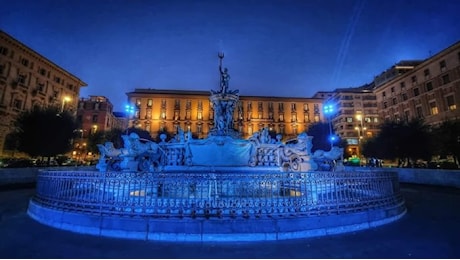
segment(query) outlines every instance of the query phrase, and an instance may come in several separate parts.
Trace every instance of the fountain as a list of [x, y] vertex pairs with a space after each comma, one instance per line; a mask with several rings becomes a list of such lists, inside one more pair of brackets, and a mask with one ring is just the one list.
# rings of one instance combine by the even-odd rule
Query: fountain
[[211, 91], [210, 100], [214, 109], [214, 126], [206, 139], [193, 139], [190, 132], [185, 133], [180, 127], [174, 140], [166, 143], [166, 137], [162, 135], [159, 143], [141, 139], [137, 134], [123, 135], [124, 147], [116, 149], [111, 142], [99, 145], [100, 158], [95, 171], [71, 171], [41, 170], [37, 179], [37, 193], [30, 201], [28, 214], [37, 221], [57, 228], [96, 235], [151, 240], [182, 241], [246, 241], [291, 239], [340, 233], [364, 229], [395, 221], [406, 213], [404, 201], [400, 193], [397, 173], [389, 171], [345, 171], [340, 159], [343, 152], [342, 148], [334, 147], [329, 151], [319, 150], [312, 154], [312, 137], [304, 133], [299, 134], [294, 143], [283, 143], [279, 134], [275, 140], [268, 133], [268, 129], [262, 129], [246, 140], [240, 138], [239, 133], [233, 127], [232, 116], [239, 99], [238, 90], [230, 91], [228, 69], [222, 70], [223, 53], [219, 53], [221, 82], [219, 91]]

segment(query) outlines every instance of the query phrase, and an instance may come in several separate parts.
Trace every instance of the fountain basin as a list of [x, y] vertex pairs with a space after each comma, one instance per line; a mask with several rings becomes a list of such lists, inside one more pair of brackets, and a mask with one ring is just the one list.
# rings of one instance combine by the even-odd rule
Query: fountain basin
[[224, 167], [211, 170], [204, 168], [186, 171], [177, 167], [158, 173], [118, 172], [40, 171], [37, 183], [37, 195], [30, 201], [28, 213], [31, 217], [41, 223], [65, 230], [93, 235], [150, 240], [175, 241], [250, 241], [294, 239], [342, 233], [371, 228], [394, 221], [402, 217], [406, 211], [403, 198], [400, 193], [397, 172], [282, 172], [266, 169]]

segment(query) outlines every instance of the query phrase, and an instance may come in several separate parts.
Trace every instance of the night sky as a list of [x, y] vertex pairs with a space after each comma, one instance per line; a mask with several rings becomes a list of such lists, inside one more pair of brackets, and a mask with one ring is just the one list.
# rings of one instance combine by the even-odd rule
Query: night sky
[[239, 89], [241, 95], [253, 95], [295, 97], [310, 97], [317, 91], [327, 91], [345, 87], [356, 87], [371, 82], [376, 75], [403, 59], [425, 59], [460, 40], [460, 1], [426, 0], [301, 0], [213, 1], [171, 0], [163, 1], [119, 0], [115, 1], [101, 0], [0, 0], [0, 28], [7, 33], [89, 84], [81, 90], [81, 96], [105, 95], [115, 104], [115, 111], [122, 111], [127, 98], [126, 93], [138, 88], [212, 90], [219, 90], [218, 51], [225, 52], [224, 67], [228, 67], [230, 76], [230, 89]]

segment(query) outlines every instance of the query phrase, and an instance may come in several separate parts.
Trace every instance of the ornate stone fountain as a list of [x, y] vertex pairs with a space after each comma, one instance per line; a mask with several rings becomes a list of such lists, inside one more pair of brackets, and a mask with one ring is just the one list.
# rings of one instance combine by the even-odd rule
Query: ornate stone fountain
[[304, 133], [297, 136], [296, 142], [288, 144], [281, 142], [281, 135], [274, 139], [268, 134], [268, 129], [262, 129], [247, 140], [241, 139], [239, 133], [233, 127], [232, 115], [239, 98], [237, 90], [230, 91], [228, 69], [222, 69], [223, 54], [219, 54], [221, 78], [220, 91], [211, 91], [210, 99], [214, 110], [214, 127], [207, 138], [198, 140], [192, 138], [191, 133], [179, 130], [174, 142], [167, 142], [164, 135], [159, 143], [140, 139], [137, 134], [123, 135], [124, 147], [117, 149], [109, 142], [99, 146], [101, 155], [95, 171], [62, 171], [42, 170], [38, 176], [36, 196], [30, 201], [28, 213], [33, 218], [42, 223], [67, 230], [98, 235], [151, 240], [186, 241], [243, 241], [292, 239], [354, 231], [384, 224], [400, 218], [405, 212], [404, 201], [400, 194], [397, 172], [344, 171], [340, 160], [343, 150], [335, 146], [329, 151], [318, 151], [311, 153], [312, 137]]

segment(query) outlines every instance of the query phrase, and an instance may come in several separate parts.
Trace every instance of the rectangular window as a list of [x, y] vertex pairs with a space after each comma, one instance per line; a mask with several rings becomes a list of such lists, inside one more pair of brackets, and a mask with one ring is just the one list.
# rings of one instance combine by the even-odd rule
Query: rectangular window
[[45, 88], [44, 83], [38, 83], [37, 86], [37, 90], [41, 92], [44, 92]]
[[136, 107], [139, 108], [141, 107], [141, 99], [136, 99]]
[[417, 77], [416, 76], [412, 76], [411, 79], [413, 87], [414, 86], [417, 84]]
[[351, 123], [353, 122], [353, 117], [346, 117], [346, 122]]
[[391, 87], [391, 93], [394, 93], [395, 92], [395, 88], [393, 87]]
[[192, 111], [188, 110], [186, 112], [186, 118], [184, 119], [188, 120], [191, 120], [191, 112]]
[[403, 93], [402, 96], [403, 101], [405, 101], [409, 98], [407, 98], [407, 94], [405, 93]]
[[24, 58], [21, 59], [21, 64], [27, 67], [29, 66], [29, 60], [28, 60]]
[[392, 101], [392, 105], [396, 105], [397, 103], [397, 102], [396, 98], [393, 98]]
[[0, 65], [0, 76], [3, 75], [3, 74], [5, 70], [5, 66], [4, 65]]
[[161, 101], [161, 107], [162, 109], [166, 109], [167, 103], [166, 105], [166, 101], [167, 100], [163, 99]]
[[443, 75], [442, 78], [442, 82], [443, 86], [445, 84], [451, 83], [450, 82], [449, 74], [445, 74], [447, 75]]
[[386, 109], [388, 107], [387, 102], [384, 102], [383, 105], [384, 108]]
[[305, 103], [304, 106], [304, 111], [308, 112], [309, 110], [309, 108], [308, 103]]
[[46, 70], [42, 68], [39, 70], [39, 74], [43, 76], [46, 76]]
[[147, 109], [146, 112], [146, 119], [151, 119], [152, 117], [152, 109]]
[[446, 71], [447, 67], [446, 62], [447, 61], [444, 60], [440, 61], [439, 65], [440, 67], [441, 72], [442, 72]]
[[198, 111], [197, 114], [197, 120], [202, 120], [202, 111]]
[[2, 46], [0, 46], [0, 54], [4, 55], [5, 57], [8, 53], [8, 49]]
[[382, 97], [385, 98], [386, 96], [386, 92], [384, 90], [382, 93]]
[[416, 96], [420, 95], [419, 89], [418, 88], [414, 88], [413, 90], [414, 96]]
[[307, 111], [304, 115], [304, 121], [305, 123], [309, 123], [310, 121], [310, 117], [308, 112]]
[[291, 114], [291, 122], [296, 122], [297, 121], [297, 117], [296, 113], [292, 113], [294, 114]]
[[295, 103], [291, 103], [291, 112], [295, 112], [296, 110], [296, 104]]
[[423, 118], [423, 113], [422, 108], [421, 106], [417, 106], [416, 109], [417, 117], [419, 118]]
[[197, 133], [201, 134], [203, 132], [202, 128], [202, 124], [197, 124]]
[[180, 116], [179, 111], [174, 111], [174, 120], [177, 120], [175, 121], [180, 120]]
[[17, 79], [18, 83], [23, 84], [27, 83], [26, 82], [26, 76], [22, 74], [19, 74]]
[[180, 109], [180, 100], [176, 99], [175, 101], [174, 108], [176, 109]]
[[191, 109], [191, 100], [187, 100], [186, 103], [186, 109], [189, 110]]
[[92, 121], [93, 123], [97, 123], [98, 121], [98, 115], [93, 115], [92, 117]]
[[446, 97], [446, 101], [448, 109], [449, 110], [456, 110], [456, 105], [454, 100], [454, 96], [452, 95]]
[[426, 80], [430, 78], [430, 73], [429, 69], [425, 69], [424, 71], [424, 75]]
[[431, 81], [429, 82], [427, 82], [426, 85], [426, 90], [427, 92], [433, 90], [433, 86]]
[[56, 83], [60, 83], [61, 82], [61, 78], [56, 76], [55, 75], [54, 80]]
[[261, 111], [263, 111], [263, 103], [262, 102], [258, 102], [258, 109], [259, 113]]
[[22, 110], [22, 100], [16, 99], [14, 99], [13, 103], [13, 107], [20, 110], [21, 108]]
[[429, 104], [430, 110], [431, 115], [435, 115], [438, 114], [438, 109], [436, 105], [436, 102], [432, 101], [434, 102], [430, 102]]
[[284, 122], [284, 114], [280, 113], [279, 116], [279, 122]]
[[401, 82], [400, 85], [401, 91], [405, 91], [405, 82]]
[[147, 103], [147, 107], [150, 107], [150, 109], [153, 105], [153, 100], [152, 99], [148, 99]]
[[278, 108], [279, 112], [283, 112], [284, 110], [284, 104], [283, 103], [279, 103], [279, 104]]

